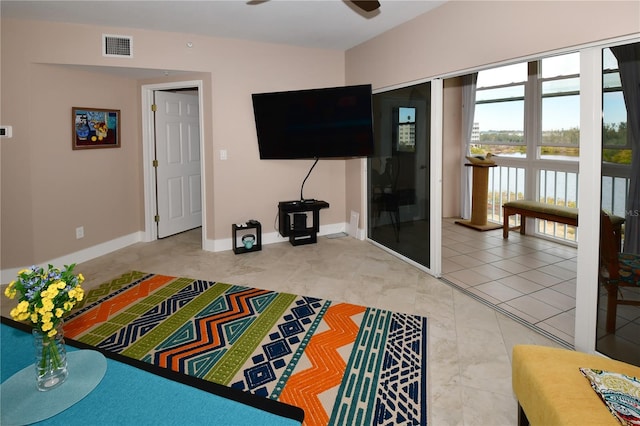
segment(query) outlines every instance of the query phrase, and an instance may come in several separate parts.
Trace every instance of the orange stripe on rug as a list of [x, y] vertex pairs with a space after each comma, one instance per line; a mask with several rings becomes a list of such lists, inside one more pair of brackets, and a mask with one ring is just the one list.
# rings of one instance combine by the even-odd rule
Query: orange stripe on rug
[[248, 316], [253, 310], [250, 304], [249, 299], [268, 293], [272, 291], [252, 288], [249, 288], [240, 292], [231, 294], [227, 296], [229, 303], [228, 309], [208, 317], [197, 319], [195, 325], [199, 330], [199, 338], [194, 337], [193, 341], [189, 343], [183, 344], [173, 349], [169, 349], [163, 350], [156, 363], [163, 368], [169, 368], [175, 371], [180, 371], [180, 365], [183, 360], [202, 353], [203, 352], [220, 348], [225, 337], [220, 334], [223, 325], [238, 319]]
[[97, 307], [73, 319], [72, 322], [64, 326], [64, 333], [66, 337], [74, 338], [82, 334], [87, 330], [108, 320], [110, 316], [125, 308], [134, 302], [147, 296], [170, 281], [175, 279], [176, 277], [160, 275], [154, 275], [154, 276], [142, 281], [137, 285], [117, 296], [113, 298], [100, 303]]
[[330, 307], [324, 315], [323, 320], [331, 329], [314, 335], [305, 349], [305, 353], [312, 367], [293, 374], [288, 380], [278, 400], [302, 408], [305, 413], [304, 425], [312, 426], [319, 425], [327, 425], [329, 418], [329, 414], [317, 395], [336, 387], [341, 383], [346, 367], [346, 360], [338, 353], [339, 348], [353, 343], [358, 335], [359, 326], [350, 318], [365, 311], [366, 307], [343, 303]]

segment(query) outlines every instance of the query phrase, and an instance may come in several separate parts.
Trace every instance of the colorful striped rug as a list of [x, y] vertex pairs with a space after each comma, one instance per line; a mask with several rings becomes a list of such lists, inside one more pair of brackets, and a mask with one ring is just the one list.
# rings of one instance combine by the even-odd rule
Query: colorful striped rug
[[92, 346], [223, 385], [300, 407], [304, 410], [306, 425], [427, 424], [427, 318], [327, 300], [217, 282], [167, 276], [133, 271], [88, 291], [82, 305], [65, 320], [65, 336]]

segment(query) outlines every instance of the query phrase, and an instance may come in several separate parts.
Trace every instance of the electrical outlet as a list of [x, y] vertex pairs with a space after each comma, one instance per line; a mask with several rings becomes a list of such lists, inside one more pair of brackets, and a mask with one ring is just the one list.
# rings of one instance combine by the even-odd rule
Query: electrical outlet
[[12, 138], [12, 126], [0, 126], [0, 137]]
[[80, 239], [84, 237], [84, 227], [82, 226], [76, 228], [76, 239]]

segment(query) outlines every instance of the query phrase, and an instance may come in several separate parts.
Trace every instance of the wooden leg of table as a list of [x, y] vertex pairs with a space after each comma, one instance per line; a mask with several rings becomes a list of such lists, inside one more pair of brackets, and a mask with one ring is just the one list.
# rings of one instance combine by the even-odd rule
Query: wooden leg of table
[[510, 215], [506, 211], [504, 212], [503, 213], [503, 239], [508, 239], [509, 227], [509, 219]]
[[520, 216], [520, 233], [521, 235], [525, 235], [526, 233], [526, 226], [525, 228], [526, 220], [526, 215], [525, 217], [522, 213]]

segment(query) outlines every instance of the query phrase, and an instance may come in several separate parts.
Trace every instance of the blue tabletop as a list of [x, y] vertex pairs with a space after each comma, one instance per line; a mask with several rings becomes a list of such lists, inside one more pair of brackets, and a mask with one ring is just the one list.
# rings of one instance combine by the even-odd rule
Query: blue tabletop
[[[42, 421], [37, 424], [56, 425], [85, 425], [89, 424], [112, 425], [197, 425], [213, 424], [218, 425], [259, 425], [288, 426], [301, 425], [300, 421], [285, 417], [175, 381], [111, 359], [107, 359], [107, 371], [97, 387], [84, 398], [61, 413]], [[33, 337], [28, 333], [2, 323], [0, 330], [0, 359], [1, 371], [0, 382], [4, 382], [19, 371], [34, 363]], [[78, 350], [68, 345], [66, 350], [71, 351]]]

